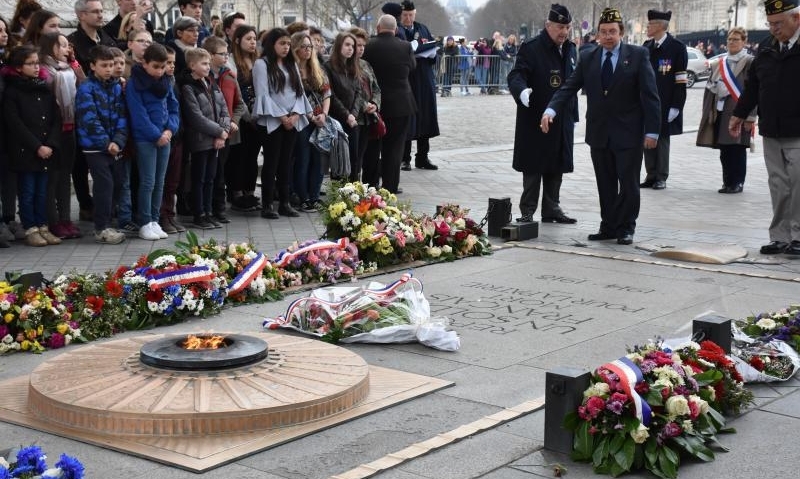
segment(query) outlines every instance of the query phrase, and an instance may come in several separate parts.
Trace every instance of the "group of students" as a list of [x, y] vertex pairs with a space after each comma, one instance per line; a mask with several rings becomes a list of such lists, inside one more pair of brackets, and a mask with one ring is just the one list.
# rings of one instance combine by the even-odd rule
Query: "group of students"
[[[15, 238], [35, 247], [59, 244], [62, 239], [80, 237], [82, 231], [70, 220], [70, 177], [77, 154], [85, 158], [92, 180], [94, 239], [101, 244], [119, 244], [129, 235], [155, 241], [187, 229], [177, 220], [178, 213], [191, 215], [194, 228], [213, 229], [230, 222], [225, 213], [228, 201], [235, 210], [258, 211], [265, 219], [300, 216], [296, 208], [306, 212], [319, 210], [322, 180], [326, 171], [325, 156], [308, 142], [315, 129], [329, 125], [328, 114], [337, 119], [348, 136], [352, 180], [359, 179], [369, 125], [380, 104], [380, 91], [370, 66], [360, 58], [369, 36], [362, 28], [337, 35], [329, 59], [323, 61], [324, 40], [314, 39], [305, 25], [275, 28], [259, 35], [253, 26], [239, 25], [228, 40], [211, 35], [197, 47], [199, 21], [184, 16], [177, 20], [167, 45], [156, 44], [147, 28], [132, 30], [127, 36], [127, 51], [99, 44], [91, 49], [86, 73], [77, 62], [66, 36], [56, 31], [41, 34], [37, 40], [8, 48], [8, 24], [0, 18], [1, 81], [4, 86], [0, 178], [3, 217], [0, 221], [0, 248]], [[263, 151], [260, 199], [255, 196], [259, 152]], [[14, 222], [17, 205], [20, 222]]]

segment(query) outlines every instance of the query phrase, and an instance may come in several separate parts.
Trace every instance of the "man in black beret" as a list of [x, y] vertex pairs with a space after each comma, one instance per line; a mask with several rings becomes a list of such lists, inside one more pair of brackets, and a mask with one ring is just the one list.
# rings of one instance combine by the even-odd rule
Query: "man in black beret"
[[606, 8], [601, 14], [597, 30], [598, 48], [582, 52], [574, 72], [553, 96], [541, 118], [540, 128], [546, 133], [552, 129], [557, 131], [557, 124], [561, 121], [573, 122], [567, 107], [581, 88], [585, 87], [587, 103], [586, 142], [589, 146], [598, 189], [601, 216], [600, 231], [587, 237], [591, 241], [616, 239], [618, 244], [627, 245], [632, 244], [640, 206], [639, 175], [642, 162], [642, 150], [656, 148], [660, 129], [660, 103], [653, 70], [650, 66], [648, 49], [623, 43], [624, 25], [620, 12], [613, 8]]
[[513, 164], [514, 169], [523, 173], [523, 189], [519, 205], [521, 216], [518, 221], [531, 222], [538, 206], [540, 187], [542, 191], [541, 208], [542, 222], [574, 224], [577, 220], [566, 215], [560, 207], [560, 189], [562, 182], [562, 175], [573, 171], [574, 123], [578, 121], [578, 107], [576, 94], [566, 101], [564, 120], [554, 123], [551, 134], [546, 134], [537, 127], [542, 115], [553, 95], [573, 72], [577, 61], [576, 45], [569, 40], [572, 18], [566, 6], [552, 4], [544, 30], [537, 36], [526, 40], [520, 47], [515, 64], [507, 77], [509, 89], [517, 104]]
[[686, 102], [687, 70], [688, 56], [685, 44], [668, 33], [672, 11], [648, 10], [647, 35], [650, 39], [643, 44], [649, 50], [650, 62], [655, 74], [661, 105], [661, 128], [657, 148], [644, 150], [644, 161], [646, 176], [640, 187], [661, 190], [665, 188], [669, 170], [670, 136], [682, 134], [682, 110]]
[[784, 254], [800, 257], [800, 97], [797, 93], [798, 78], [800, 78], [800, 2], [796, 0], [767, 0], [764, 4], [771, 36], [761, 43], [757, 54], [750, 68], [747, 81], [729, 123], [729, 133], [736, 138], [741, 134], [743, 123], [749, 112], [758, 107], [759, 134], [763, 137], [764, 153], [773, 211], [773, 217], [769, 229], [770, 243], [761, 247], [761, 254]]

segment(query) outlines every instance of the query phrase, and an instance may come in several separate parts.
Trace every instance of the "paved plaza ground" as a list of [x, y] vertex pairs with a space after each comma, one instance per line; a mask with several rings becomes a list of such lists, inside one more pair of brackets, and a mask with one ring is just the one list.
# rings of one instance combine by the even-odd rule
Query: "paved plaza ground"
[[[797, 302], [800, 290], [800, 260], [758, 255], [758, 246], [767, 243], [771, 209], [760, 140], [748, 159], [748, 174], [742, 195], [717, 194], [722, 180], [717, 151], [694, 147], [704, 83], [689, 90], [684, 126], [688, 133], [672, 138], [671, 173], [664, 191], [643, 190], [641, 211], [633, 246], [585, 241], [599, 227], [599, 207], [588, 147], [582, 142], [583, 122], [576, 125], [575, 172], [564, 177], [561, 201], [565, 211], [579, 220], [576, 225], [540, 224], [539, 238], [509, 245], [494, 237], [498, 250], [491, 256], [416, 268], [412, 273], [422, 281], [434, 315], [448, 317], [461, 338], [461, 350], [446, 353], [416, 345], [347, 345], [371, 364], [454, 381], [454, 386], [241, 459], [201, 475], [205, 477], [282, 479], [353, 477], [355, 468], [485, 417], [545, 396], [545, 372], [557, 366], [570, 366], [588, 370], [624, 354], [627, 347], [657, 336], [673, 337], [690, 335], [692, 318], [711, 310], [734, 319]], [[410, 202], [415, 210], [433, 212], [437, 205], [450, 201], [470, 208], [477, 220], [485, 215], [489, 198], [511, 197], [515, 217], [523, 178], [511, 168], [515, 106], [509, 95], [440, 98], [439, 113], [442, 136], [431, 141], [431, 159], [440, 170], [402, 172], [400, 200]], [[543, 449], [544, 413], [540, 409], [374, 475], [383, 479], [513, 479], [553, 476], [548, 464], [560, 463], [568, 467], [567, 477], [592, 477], [591, 468]], [[721, 437], [730, 450], [711, 464], [684, 463], [679, 471], [682, 478], [727, 477], [731, 478], [782, 477], [796, 473], [796, 442], [800, 428], [800, 380], [793, 379], [785, 383], [755, 386], [756, 406], [730, 422], [738, 433]], [[154, 243], [133, 238], [118, 246], [98, 246], [88, 237], [45, 249], [18, 245], [0, 251], [0, 271], [43, 271], [48, 278], [60, 271], [105, 271], [157, 248], [171, 247], [176, 237]], [[198, 475], [155, 462], [0, 422], [0, 449], [37, 442], [54, 458], [63, 451], [82, 459], [91, 478], [190, 478]], [[324, 231], [316, 213], [272, 221], [234, 213], [227, 228], [199, 234], [225, 241], [251, 240], [271, 256], [290, 243], [320, 236]], [[279, 302], [225, 309], [219, 316], [151, 331], [155, 333], [198, 331], [259, 331], [262, 318], [282, 313], [294, 295]], [[700, 264], [654, 258], [644, 247], [714, 246], [733, 243], [747, 249], [749, 261], [726, 264]], [[58, 356], [59, 351], [36, 355], [0, 356], [0, 381], [28, 373], [42, 362]], [[370, 279], [392, 281], [398, 272]], [[146, 334], [132, 331], [122, 337]]]

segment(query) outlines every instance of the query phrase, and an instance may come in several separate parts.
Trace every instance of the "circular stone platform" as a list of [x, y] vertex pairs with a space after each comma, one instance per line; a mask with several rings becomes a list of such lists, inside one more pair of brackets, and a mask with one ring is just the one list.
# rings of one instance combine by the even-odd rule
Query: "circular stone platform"
[[345, 349], [313, 339], [260, 333], [248, 334], [267, 341], [269, 348], [267, 358], [250, 365], [219, 371], [180, 371], [160, 369], [143, 364], [139, 359], [140, 348], [150, 341], [162, 339], [165, 335], [151, 335], [104, 342], [59, 355], [36, 368], [30, 376], [28, 406], [39, 419], [96, 434], [110, 434], [160, 436], [196, 436], [261, 431], [315, 421], [347, 410], [359, 404], [369, 394], [369, 367], [361, 357]]

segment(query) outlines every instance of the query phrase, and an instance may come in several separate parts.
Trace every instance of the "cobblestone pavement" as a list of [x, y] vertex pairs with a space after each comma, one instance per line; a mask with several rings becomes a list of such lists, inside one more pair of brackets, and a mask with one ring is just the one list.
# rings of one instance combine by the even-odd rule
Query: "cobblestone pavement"
[[[721, 195], [716, 192], [722, 181], [717, 151], [694, 146], [696, 128], [699, 121], [704, 82], [689, 90], [684, 125], [686, 133], [672, 138], [671, 170], [667, 190], [643, 190], [641, 212], [633, 246], [619, 246], [612, 242], [585, 244], [586, 235], [599, 227], [599, 207], [588, 147], [583, 141], [584, 121], [576, 125], [575, 172], [565, 176], [561, 194], [562, 208], [579, 220], [577, 225], [540, 224], [538, 239], [526, 242], [526, 246], [548, 249], [573, 250], [585, 253], [644, 259], [649, 252], [636, 246], [667, 246], [737, 244], [748, 249], [751, 263], [737, 263], [719, 267], [724, 270], [791, 279], [800, 277], [800, 262], [782, 258], [762, 258], [757, 247], [769, 241], [767, 230], [771, 213], [761, 142], [757, 141], [756, 152], [748, 155], [748, 174], [744, 192], [738, 195]], [[437, 204], [454, 202], [471, 208], [474, 218], [485, 216], [489, 198], [511, 197], [514, 217], [518, 214], [517, 204], [522, 187], [521, 175], [511, 168], [514, 128], [515, 104], [509, 95], [484, 96], [472, 95], [437, 99], [442, 135], [431, 141], [431, 160], [440, 167], [438, 171], [415, 170], [401, 174], [402, 200], [410, 202], [416, 211], [434, 211]], [[79, 224], [86, 234], [83, 239], [65, 241], [62, 245], [43, 248], [32, 248], [20, 244], [0, 251], [0, 271], [41, 271], [51, 278], [56, 272], [77, 271], [102, 271], [131, 262], [155, 249], [172, 247], [176, 236], [155, 243], [134, 238], [120, 245], [96, 245], [90, 233], [92, 224], [84, 222]], [[243, 214], [231, 212], [232, 223], [221, 229], [197, 233], [202, 237], [225, 241], [252, 240], [261, 250], [273, 254], [293, 242], [320, 236], [325, 232], [317, 214], [301, 214], [300, 218], [262, 219], [257, 213]], [[582, 119], [586, 103], [581, 99]]]

